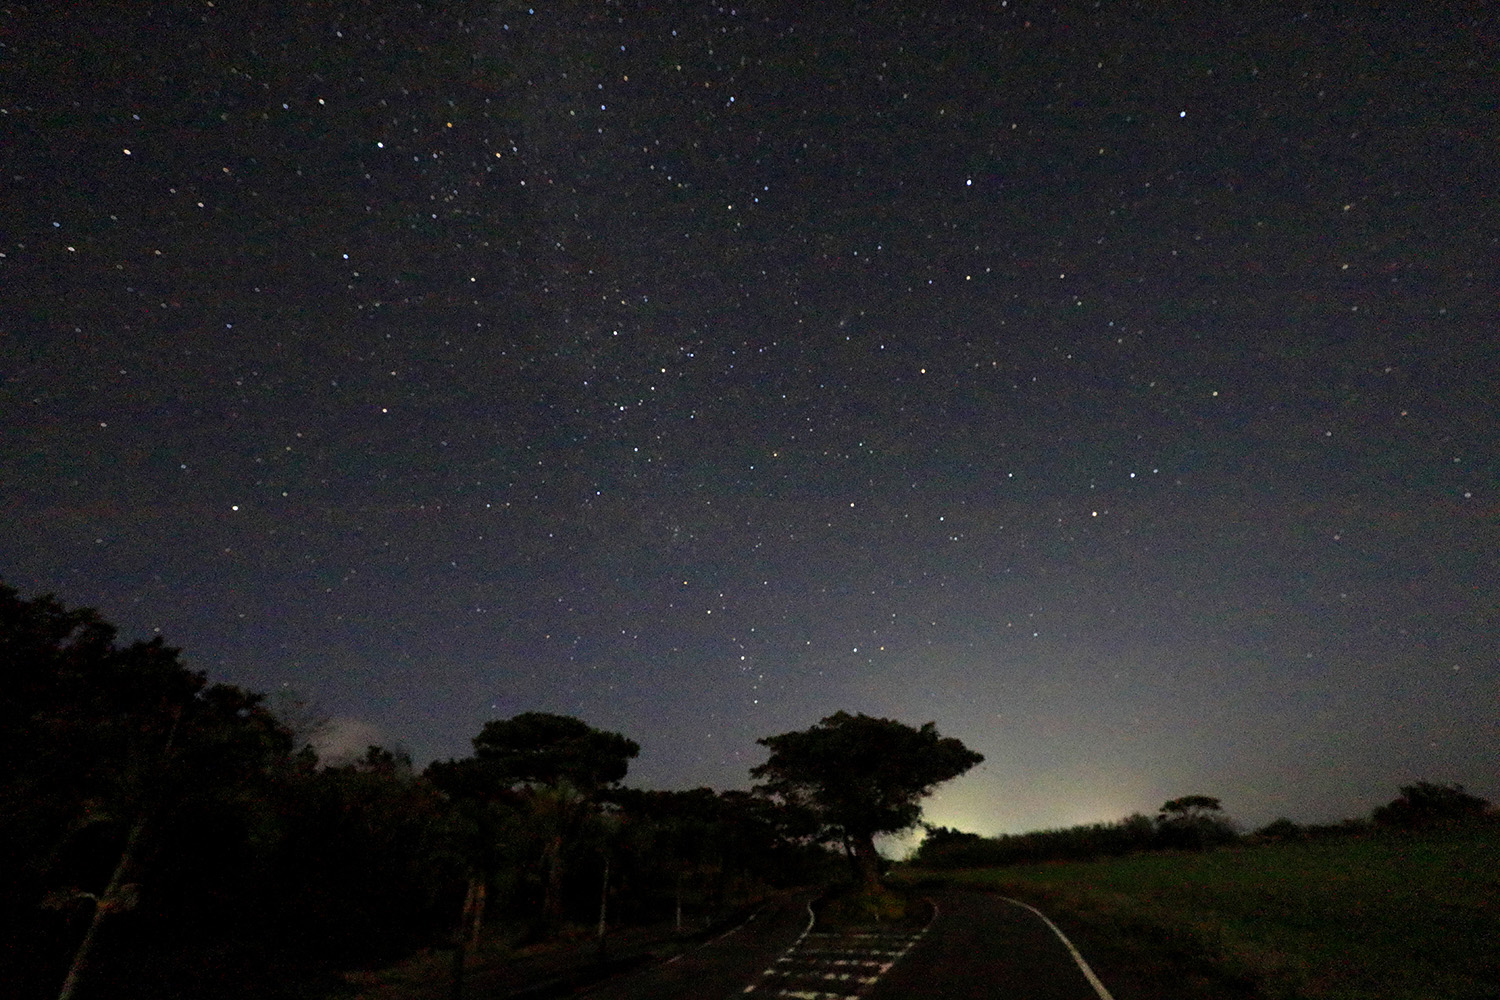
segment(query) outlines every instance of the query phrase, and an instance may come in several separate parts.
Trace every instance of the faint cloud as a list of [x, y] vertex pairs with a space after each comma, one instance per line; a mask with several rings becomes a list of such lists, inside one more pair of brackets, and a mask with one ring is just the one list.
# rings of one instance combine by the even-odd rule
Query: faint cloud
[[399, 750], [379, 727], [367, 721], [350, 717], [338, 716], [327, 720], [312, 738], [311, 744], [323, 766], [342, 766], [354, 763], [364, 758], [369, 747], [373, 745], [380, 745], [392, 750]]

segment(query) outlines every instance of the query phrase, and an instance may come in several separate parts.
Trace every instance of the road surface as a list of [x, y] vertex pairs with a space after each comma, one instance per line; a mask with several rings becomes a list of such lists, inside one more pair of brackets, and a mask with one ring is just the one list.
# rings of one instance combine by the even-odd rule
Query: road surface
[[989, 893], [949, 892], [936, 896], [937, 914], [929, 925], [858, 933], [829, 933], [823, 928], [808, 929], [807, 897], [786, 900], [767, 908], [748, 923], [670, 963], [617, 978], [588, 990], [592, 1000], [899, 1000], [926, 998], [945, 1000], [996, 1000], [1015, 997], [1030, 1000], [1111, 1000], [1110, 995], [1046, 920], [1034, 911]]
[[1106, 984], [1091, 982], [1092, 968], [1086, 973], [1059, 935], [1037, 913], [994, 894], [974, 892], [950, 892], [935, 897], [940, 911], [925, 937], [866, 994], [870, 1000], [901, 1000], [920, 997], [947, 1000], [998, 1000], [1003, 997], [1030, 1000], [1109, 1000]]
[[743, 996], [745, 988], [799, 940], [810, 924], [809, 904], [816, 894], [808, 892], [769, 903], [742, 924], [671, 961], [600, 983], [585, 992], [589, 1000], [726, 1000]]

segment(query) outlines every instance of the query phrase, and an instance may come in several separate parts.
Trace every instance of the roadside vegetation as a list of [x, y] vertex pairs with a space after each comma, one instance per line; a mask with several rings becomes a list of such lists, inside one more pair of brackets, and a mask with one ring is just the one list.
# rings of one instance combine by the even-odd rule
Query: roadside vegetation
[[921, 925], [931, 917], [932, 908], [924, 898], [908, 886], [897, 883], [870, 885], [862, 881], [835, 884], [827, 890], [816, 906], [816, 918], [820, 928], [872, 927], [902, 925]]
[[310, 744], [317, 722], [290, 720], [255, 692], [209, 681], [160, 640], [118, 644], [115, 629], [88, 609], [68, 609], [49, 597], [27, 600], [0, 583], [0, 655], [10, 683], [0, 706], [0, 749], [10, 764], [0, 781], [0, 984], [16, 1000], [212, 996], [222, 1000], [367, 995], [461, 995], [466, 974], [477, 967], [574, 984], [620, 965], [623, 952], [665, 954], [780, 889], [836, 882], [839, 872], [863, 887], [850, 909], [890, 920], [906, 903], [880, 886], [873, 837], [915, 825], [923, 796], [982, 758], [935, 728], [839, 712], [806, 730], [765, 737], [771, 758], [750, 776], [765, 780], [751, 790], [649, 790], [623, 785], [639, 744], [570, 716], [533, 711], [484, 723], [467, 756], [417, 767], [402, 753], [373, 745], [356, 760], [320, 760]]
[[1130, 998], [1496, 998], [1500, 988], [1500, 825], [1486, 802], [1455, 785], [1415, 784], [1362, 820], [1311, 828], [1284, 819], [1244, 836], [1212, 796], [1188, 795], [1117, 823], [990, 838], [936, 827], [893, 879], [873, 839], [917, 824], [926, 795], [982, 758], [935, 727], [837, 712], [805, 730], [760, 739], [770, 753], [750, 791], [656, 791], [623, 785], [639, 744], [571, 717], [533, 711], [484, 723], [467, 756], [417, 767], [401, 753], [373, 746], [356, 760], [320, 761], [308, 742], [311, 728], [271, 709], [263, 695], [207, 680], [160, 640], [123, 645], [94, 611], [66, 609], [48, 596], [28, 601], [0, 583], [0, 660], [9, 669], [7, 697], [0, 700], [0, 842], [0, 978], [6, 998], [292, 998], [460, 996], [469, 969], [516, 982], [578, 984], [635, 960], [672, 953], [767, 895], [800, 886], [830, 886], [819, 915], [832, 925], [925, 921], [932, 911], [912, 888], [925, 880], [990, 888], [1035, 903], [1059, 920]]
[[[943, 834], [898, 874], [905, 883], [961, 885], [993, 890], [1034, 904], [1064, 924], [1091, 956], [1099, 954], [1125, 978], [1151, 979], [1146, 995], [1331, 1000], [1378, 997], [1394, 1000], [1473, 1000], [1500, 995], [1500, 821], [1459, 787], [1419, 783], [1368, 819], [1309, 829], [1285, 820], [1205, 850], [1154, 850], [1150, 833], [1160, 823], [1131, 819], [1122, 824], [997, 839], [993, 850], [1008, 855], [1032, 854], [1025, 862], [973, 869], [955, 864], [955, 841], [971, 856], [983, 855], [984, 846]], [[1134, 854], [1119, 850], [1126, 829], [1139, 838]], [[1051, 861], [1037, 856], [1047, 843], [1059, 849]], [[919, 867], [924, 853], [943, 869]], [[1087, 860], [1086, 843], [1102, 847]]]

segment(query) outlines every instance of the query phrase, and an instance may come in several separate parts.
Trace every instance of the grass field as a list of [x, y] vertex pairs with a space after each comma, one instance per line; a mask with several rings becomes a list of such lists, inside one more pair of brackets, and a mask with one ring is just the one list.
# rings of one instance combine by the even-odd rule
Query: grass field
[[1179, 969], [1183, 977], [1234, 985], [1241, 995], [1318, 1000], [1379, 997], [1394, 1000], [1495, 1000], [1500, 997], [1500, 824], [1434, 833], [1372, 836], [1345, 840], [1248, 846], [1194, 854], [1145, 854], [1103, 861], [1043, 864], [937, 873], [908, 870], [897, 876], [906, 882], [930, 880], [998, 889], [1067, 918], [1121, 961]]

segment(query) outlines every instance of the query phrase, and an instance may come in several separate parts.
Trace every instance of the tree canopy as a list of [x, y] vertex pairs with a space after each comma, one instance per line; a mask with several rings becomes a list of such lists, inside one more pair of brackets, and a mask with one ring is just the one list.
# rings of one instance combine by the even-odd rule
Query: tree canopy
[[1223, 813], [1222, 804], [1218, 798], [1199, 794], [1194, 794], [1167, 801], [1160, 809], [1156, 818], [1158, 839], [1162, 845], [1186, 849], [1198, 849], [1231, 841], [1235, 835], [1235, 825]]
[[[254, 692], [209, 681], [161, 639], [124, 643], [98, 614], [44, 597], [27, 600], [0, 582], [0, 662], [11, 684], [0, 704], [0, 747], [10, 755], [0, 788], [0, 982], [17, 998], [106, 994], [119, 1000], [197, 995], [236, 1000], [283, 994], [294, 978], [349, 965], [381, 964], [415, 948], [452, 944], [454, 988], [461, 990], [465, 956], [484, 934], [507, 937], [529, 922], [537, 936], [606, 925], [705, 928], [770, 889], [821, 881], [839, 861], [826, 844], [842, 844], [861, 878], [879, 878], [874, 838], [917, 823], [925, 795], [983, 759], [935, 728], [840, 712], [805, 730], [761, 739], [770, 752], [754, 791], [652, 791], [619, 785], [639, 747], [633, 740], [573, 718], [534, 711], [484, 725], [468, 758], [435, 762], [418, 774], [405, 756], [372, 746], [361, 761], [321, 766], [313, 749]], [[1198, 848], [1235, 839], [1217, 798], [1190, 794], [1118, 823], [986, 838], [941, 828], [930, 830], [920, 861], [939, 867], [1118, 855], [1140, 850]], [[1458, 786], [1418, 782], [1374, 814], [1379, 827], [1420, 828], [1493, 815], [1486, 802]], [[1261, 836], [1328, 836], [1367, 831], [1362, 822], [1305, 828], [1284, 819]]]
[[1491, 805], [1488, 801], [1465, 791], [1462, 784], [1447, 785], [1421, 781], [1412, 785], [1400, 786], [1398, 798], [1374, 810], [1372, 817], [1376, 825], [1407, 829], [1462, 821], [1483, 816]]
[[936, 786], [968, 771], [984, 759], [957, 739], [941, 737], [932, 721], [916, 729], [899, 721], [840, 711], [808, 729], [764, 738], [757, 741], [771, 750], [770, 759], [750, 772], [763, 782], [756, 790], [811, 809], [822, 824], [824, 837], [841, 840], [854, 858], [864, 879], [872, 880], [878, 876], [878, 857], [872, 840], [876, 835], [903, 831], [915, 825], [921, 817], [921, 802]]
[[512, 784], [557, 786], [565, 782], [584, 792], [591, 792], [623, 779], [628, 771], [629, 761], [639, 755], [639, 745], [621, 734], [596, 729], [576, 718], [540, 712], [526, 712], [507, 720], [489, 721], [472, 741], [477, 759], [485, 763], [498, 776]]
[[468, 759], [433, 762], [425, 774], [467, 815], [473, 847], [469, 852], [470, 884], [464, 919], [470, 923], [475, 939], [483, 919], [485, 887], [497, 855], [487, 844], [507, 809], [503, 804], [507, 800], [520, 809], [528, 835], [537, 841], [531, 852], [545, 873], [542, 907], [534, 932], [538, 937], [552, 934], [562, 920], [564, 880], [567, 858], [585, 838], [586, 830], [607, 825], [600, 794], [625, 776], [630, 762], [640, 751], [637, 743], [620, 734], [597, 729], [574, 717], [528, 711], [510, 719], [488, 721], [472, 742], [476, 754]]
[[1222, 804], [1218, 798], [1194, 794], [1167, 801], [1159, 810], [1159, 816], [1162, 822], [1182, 821], [1195, 822], [1209, 817], [1222, 811]]
[[[0, 747], [8, 765], [0, 780], [0, 838], [8, 847], [0, 867], [0, 973], [0, 981], [46, 974], [46, 968], [12, 971], [9, 960], [45, 948], [62, 935], [53, 919], [88, 927], [73, 956], [61, 995], [69, 995], [85, 977], [103, 919], [137, 907], [158, 913], [186, 882], [222, 889], [238, 875], [224, 858], [249, 845], [271, 818], [272, 791], [293, 766], [291, 736], [263, 706], [263, 696], [228, 685], [208, 684], [204, 675], [184, 668], [176, 650], [158, 639], [119, 645], [116, 630], [89, 609], [68, 610], [50, 596], [24, 601], [15, 590], [0, 583], [0, 658], [10, 683], [0, 714]], [[210, 825], [217, 838], [199, 836]], [[51, 914], [39, 917], [38, 899]]]

